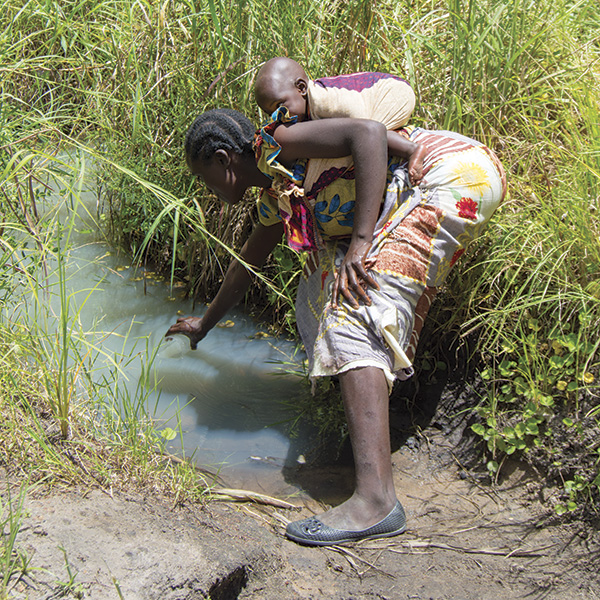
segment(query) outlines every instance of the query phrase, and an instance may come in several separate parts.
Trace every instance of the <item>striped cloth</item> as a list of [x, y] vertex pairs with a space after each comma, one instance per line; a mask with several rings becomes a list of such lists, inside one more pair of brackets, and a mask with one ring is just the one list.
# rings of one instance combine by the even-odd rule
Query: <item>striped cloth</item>
[[255, 146], [258, 167], [273, 179], [273, 185], [263, 193], [259, 202], [259, 218], [266, 226], [283, 219], [291, 246], [309, 251], [296, 302], [296, 320], [308, 357], [311, 377], [336, 375], [355, 368], [371, 366], [383, 369], [390, 387], [395, 379], [409, 377], [420, 330], [437, 288], [444, 282], [450, 270], [472, 240], [477, 238], [506, 194], [506, 179], [501, 165], [494, 153], [479, 142], [452, 132], [407, 127], [397, 133], [425, 147], [424, 178], [419, 186], [411, 187], [405, 160], [393, 157], [389, 160], [387, 186], [368, 259], [370, 273], [379, 285], [379, 290], [368, 288], [371, 305], [354, 309], [344, 302], [335, 309], [330, 304], [334, 276], [348, 248], [354, 220], [354, 194], [353, 165], [341, 170], [322, 160], [324, 170], [307, 180], [314, 161], [300, 161], [289, 170], [277, 162], [279, 149], [272, 135], [274, 129], [288, 117], [280, 113], [278, 119], [258, 132]]
[[330, 240], [307, 264], [311, 266], [300, 283], [296, 304], [296, 320], [308, 355], [311, 377], [330, 376], [355, 368], [373, 366], [383, 369], [390, 387], [396, 378], [404, 379], [412, 373], [412, 364], [421, 328], [437, 289], [445, 280], [450, 270], [472, 240], [478, 237], [506, 193], [506, 180], [501, 164], [491, 151], [477, 142], [454, 133], [410, 128], [401, 132], [412, 141], [425, 145], [429, 152], [425, 159], [423, 184], [411, 188], [404, 163], [399, 163], [389, 183], [369, 256], [370, 272], [379, 285], [380, 290], [368, 289], [371, 306], [361, 305], [356, 309], [343, 302], [335, 310], [329, 302], [335, 273], [348, 249], [349, 239]]

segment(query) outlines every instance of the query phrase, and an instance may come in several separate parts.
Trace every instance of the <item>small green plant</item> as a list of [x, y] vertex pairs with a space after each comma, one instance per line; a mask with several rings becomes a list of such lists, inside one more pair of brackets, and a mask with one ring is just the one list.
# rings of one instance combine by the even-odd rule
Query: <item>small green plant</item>
[[[590, 363], [597, 347], [587, 336], [586, 330], [580, 324], [586, 321], [584, 314], [570, 331], [562, 331], [554, 325], [549, 334], [544, 335], [540, 319], [527, 317], [522, 327], [514, 329], [515, 338], [502, 344], [502, 354], [480, 373], [488, 388], [490, 397], [476, 409], [482, 420], [471, 426], [472, 431], [483, 439], [490, 459], [486, 462], [490, 474], [497, 479], [503, 460], [512, 455], [543, 454], [545, 447], [550, 449], [547, 460], [559, 469], [564, 465], [551, 456], [556, 451], [561, 436], [571, 443], [585, 439], [586, 434], [583, 420], [596, 413], [596, 408], [586, 415], [581, 412], [581, 399], [591, 392], [596, 377], [592, 372], [598, 369]], [[587, 502], [592, 500], [599, 480], [596, 461], [596, 474], [572, 472], [564, 481], [563, 486], [568, 499], [567, 504], [557, 504], [558, 513], [575, 510], [577, 497]]]
[[[219, 106], [235, 106], [257, 123], [261, 120], [252, 95], [253, 76], [263, 60], [284, 54], [302, 61], [311, 78], [363, 70], [387, 71], [409, 78], [419, 100], [412, 122], [427, 128], [449, 128], [481, 140], [499, 154], [508, 174], [510, 196], [469, 258], [458, 264], [441, 294], [438, 330], [477, 339], [475, 353], [484, 361], [483, 378], [487, 387], [473, 431], [485, 441], [485, 462], [496, 477], [506, 456], [518, 456], [544, 466], [561, 488], [565, 502], [598, 504], [598, 365], [600, 318], [600, 151], [598, 49], [600, 18], [596, 0], [540, 0], [533, 12], [527, 2], [484, 0], [397, 3], [331, 3], [252, 1], [230, 6], [220, 0], [147, 2], [96, 0], [91, 19], [83, 3], [0, 0], [0, 344], [0, 382], [9, 391], [0, 422], [0, 457], [18, 456], [33, 470], [62, 468], [74, 478], [73, 466], [48, 439], [43, 424], [49, 409], [66, 434], [80, 423], [73, 416], [74, 401], [83, 401], [94, 353], [78, 335], [73, 297], [64, 293], [58, 337], [48, 338], [42, 353], [31, 350], [39, 338], [35, 323], [24, 318], [27, 299], [14, 292], [22, 285], [44, 303], [44, 277], [56, 252], [56, 214], [43, 214], [34, 191], [47, 162], [58, 166], [54, 151], [68, 139], [72, 144], [93, 146], [102, 171], [99, 215], [113, 244], [126, 249], [140, 261], [153, 260], [171, 279], [184, 281], [190, 296], [211, 298], [228, 264], [256, 221], [253, 199], [226, 210], [188, 175], [182, 153], [184, 132], [197, 113]], [[152, 449], [165, 440], [150, 432], [137, 389], [124, 392], [112, 380], [92, 386], [87, 397], [106, 400], [104, 430], [120, 457], [138, 457], [144, 477], [152, 477]], [[294, 329], [290, 305], [301, 266], [288, 251], [279, 247], [246, 301], [253, 313], [271, 316], [279, 328]], [[343, 422], [339, 404], [315, 406], [314, 414], [332, 423]], [[420, 370], [433, 382], [440, 370], [427, 355]], [[31, 419], [23, 444], [14, 443], [21, 419]], [[100, 481], [106, 481], [109, 466], [97, 457]], [[564, 448], [578, 457], [578, 464], [557, 458]], [[60, 235], [68, 239], [67, 221]]]
[[17, 537], [21, 527], [24, 510], [23, 506], [28, 488], [27, 482], [20, 485], [18, 494], [14, 496], [11, 492], [10, 482], [6, 482], [5, 491], [0, 494], [0, 599], [8, 598], [11, 589], [27, 571], [30, 560], [26, 553], [19, 549], [17, 545]]
[[305, 257], [299, 255], [281, 242], [272, 253], [272, 260], [274, 264], [274, 276], [273, 285], [267, 289], [267, 298], [273, 312], [277, 315], [276, 320], [282, 324], [281, 328], [287, 335], [296, 333], [296, 322], [293, 308], [295, 303], [296, 292], [303, 267]]
[[84, 590], [82, 585], [75, 582], [78, 573], [73, 571], [73, 569], [69, 562], [66, 551], [63, 546], [59, 546], [59, 549], [62, 553], [64, 558], [67, 577], [66, 581], [58, 581], [57, 584], [60, 590], [60, 594], [63, 596], [70, 595], [77, 599], [82, 599], [84, 596]]

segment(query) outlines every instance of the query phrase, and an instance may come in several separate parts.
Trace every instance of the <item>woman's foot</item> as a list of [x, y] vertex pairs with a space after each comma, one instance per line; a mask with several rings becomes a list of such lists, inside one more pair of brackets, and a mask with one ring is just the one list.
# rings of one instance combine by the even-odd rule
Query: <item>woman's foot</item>
[[329, 527], [351, 531], [362, 530], [376, 524], [387, 516], [396, 504], [397, 500], [395, 496], [374, 502], [369, 502], [357, 495], [354, 495], [345, 502], [315, 517]]
[[383, 371], [376, 367], [363, 367], [339, 373], [339, 378], [355, 463], [355, 491], [351, 498], [342, 504], [318, 516], [292, 523], [287, 528], [286, 535], [297, 542], [315, 545], [325, 545], [376, 537], [396, 535], [405, 530], [405, 514], [395, 495], [391, 459], [388, 413], [388, 385]]

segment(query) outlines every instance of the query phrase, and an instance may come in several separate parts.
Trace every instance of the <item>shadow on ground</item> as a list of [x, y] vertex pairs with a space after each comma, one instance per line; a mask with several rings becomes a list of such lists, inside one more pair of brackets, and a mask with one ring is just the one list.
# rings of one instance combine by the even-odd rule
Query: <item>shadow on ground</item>
[[[445, 343], [439, 343], [435, 349], [420, 348], [417, 355], [415, 376], [409, 380], [396, 382], [391, 394], [389, 412], [391, 448], [392, 454], [404, 447], [416, 451], [423, 442], [422, 432], [432, 426], [450, 437], [449, 442], [456, 446], [465, 463], [474, 464], [474, 436], [463, 437], [464, 430], [470, 423], [470, 410], [479, 400], [473, 388], [481, 385], [473, 368], [467, 371], [466, 349], [457, 350], [451, 338]], [[342, 502], [352, 495], [354, 474], [352, 452], [348, 437], [344, 437], [335, 432], [324, 437], [317, 432], [314, 425], [304, 422], [299, 425], [301, 432], [292, 441], [283, 472], [286, 482], [301, 488], [316, 501], [334, 505]], [[299, 464], [296, 458], [301, 455], [307, 461]]]

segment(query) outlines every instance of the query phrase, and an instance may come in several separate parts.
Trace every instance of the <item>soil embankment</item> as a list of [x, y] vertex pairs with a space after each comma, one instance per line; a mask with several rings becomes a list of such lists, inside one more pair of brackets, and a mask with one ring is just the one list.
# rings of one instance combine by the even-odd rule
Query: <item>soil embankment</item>
[[361, 598], [398, 599], [496, 599], [500, 598], [589, 599], [599, 598], [600, 580], [597, 567], [600, 556], [600, 538], [582, 525], [557, 525], [541, 505], [538, 490], [526, 471], [516, 466], [497, 487], [480, 484], [454, 460], [447, 435], [432, 427], [423, 431], [418, 443], [406, 444], [393, 454], [395, 480], [408, 517], [408, 531], [400, 537], [326, 549], [301, 547], [283, 537], [285, 520], [310, 514], [306, 506], [299, 513], [257, 505], [213, 502], [204, 507], [193, 506], [175, 507], [168, 498], [117, 495], [113, 497], [99, 490], [84, 490], [56, 495], [32, 495], [26, 502], [27, 513], [17, 543], [31, 558], [28, 576], [13, 589], [14, 598], [47, 599], [61, 597], [138, 600], [227, 600], [239, 598], [348, 600]]

